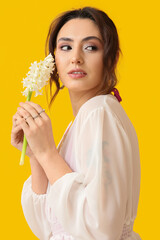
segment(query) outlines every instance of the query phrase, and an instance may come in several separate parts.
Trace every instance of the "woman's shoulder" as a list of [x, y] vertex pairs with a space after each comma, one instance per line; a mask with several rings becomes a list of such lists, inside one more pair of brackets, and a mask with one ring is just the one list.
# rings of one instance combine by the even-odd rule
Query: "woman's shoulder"
[[127, 131], [129, 131], [126, 129], [133, 128], [132, 122], [131, 121], [121, 104], [114, 95], [110, 94], [105, 94], [107, 95], [99, 95], [92, 98], [91, 98], [82, 105], [78, 112], [77, 117], [81, 124], [85, 122], [86, 122], [87, 119], [92, 118], [92, 116], [96, 117], [108, 116], [112, 118], [109, 119], [115, 120], [119, 124]]
[[95, 96], [91, 98], [84, 103], [79, 110], [78, 114], [76, 115], [87, 118], [86, 117], [91, 114], [89, 113], [95, 112], [103, 108], [104, 111], [110, 112], [114, 110], [115, 111], [117, 110], [115, 109], [121, 108], [121, 106], [117, 99], [114, 95], [110, 94], [105, 94], [107, 95], [101, 95]]

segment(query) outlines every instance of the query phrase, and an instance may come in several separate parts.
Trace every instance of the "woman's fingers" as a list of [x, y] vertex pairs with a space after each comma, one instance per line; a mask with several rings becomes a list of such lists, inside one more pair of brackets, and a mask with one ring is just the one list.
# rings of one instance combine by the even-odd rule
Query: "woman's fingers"
[[16, 124], [17, 118], [17, 114], [15, 114], [14, 116], [13, 114], [12, 123], [13, 121], [13, 126], [14, 126], [18, 125]]
[[13, 125], [13, 127], [16, 127], [20, 122], [22, 117], [17, 113], [15, 115], [14, 114], [12, 119]]
[[20, 129], [21, 131], [22, 127], [19, 125], [18, 125], [13, 127], [11, 132], [14, 134], [18, 133]]
[[23, 133], [23, 132], [22, 128], [20, 124], [21, 120], [21, 117], [16, 113], [13, 117], [12, 119], [13, 123], [12, 129], [11, 132], [11, 144], [15, 147], [19, 149], [19, 142], [22, 141]]
[[[25, 110], [22, 108], [18, 108], [18, 112], [21, 114], [22, 118], [25, 122], [23, 123], [26, 123], [31, 129], [35, 128], [38, 123], [38, 125], [41, 124], [42, 119], [41, 118], [37, 112], [37, 114], [33, 116], [28, 114], [26, 114], [26, 110]], [[36, 118], [33, 117], [37, 116], [36, 117]], [[25, 124], [24, 125], [25, 127]]]
[[13, 123], [13, 127], [15, 127], [19, 124], [23, 124], [23, 125], [26, 129], [27, 125], [31, 126], [35, 126], [36, 124], [37, 123], [41, 125], [43, 123], [43, 119], [46, 120], [48, 120], [49, 117], [48, 116], [45, 112], [40, 105], [36, 104], [35, 103], [26, 101], [25, 103], [21, 102], [20, 105], [22, 107], [18, 107], [17, 110], [16, 114], [14, 115], [12, 119]]
[[26, 103], [20, 103], [20, 106], [22, 107], [17, 108], [17, 110], [21, 117], [25, 119], [29, 126], [34, 128], [37, 124], [40, 126], [42, 125], [43, 121], [43, 119], [47, 118], [46, 117], [44, 113], [43, 117], [41, 114], [43, 113], [43, 109], [37, 104], [32, 103], [28, 102], [24, 102]]
[[30, 106], [34, 108], [37, 113], [37, 114], [41, 114], [39, 115], [44, 119], [48, 118], [48, 116], [45, 112], [43, 108], [42, 110], [42, 107], [39, 105], [30, 101], [25, 102]]
[[35, 116], [37, 115], [37, 112], [32, 108], [28, 105], [22, 105], [21, 103], [21, 107], [19, 107], [18, 106], [17, 111], [21, 117], [25, 118], [25, 119], [29, 117], [30, 116], [34, 117]]
[[26, 133], [29, 127], [24, 118], [22, 117], [17, 113], [13, 116], [13, 124], [11, 134], [16, 136], [20, 130], [26, 131]]
[[[29, 130], [28, 131], [29, 127], [28, 125], [22, 115], [21, 117], [17, 111], [15, 115], [14, 115], [12, 119], [13, 123], [13, 124], [11, 132], [11, 145], [18, 149], [18, 150], [22, 151], [23, 142], [24, 136], [24, 132], [28, 134]], [[33, 153], [30, 148], [29, 144], [27, 144], [26, 155], [30, 157], [32, 157], [34, 156]]]
[[19, 132], [21, 130], [22, 130], [21, 124], [22, 120], [22, 119], [17, 112], [13, 117], [12, 121], [13, 119], [13, 124], [12, 128], [11, 133], [12, 136], [16, 136]]

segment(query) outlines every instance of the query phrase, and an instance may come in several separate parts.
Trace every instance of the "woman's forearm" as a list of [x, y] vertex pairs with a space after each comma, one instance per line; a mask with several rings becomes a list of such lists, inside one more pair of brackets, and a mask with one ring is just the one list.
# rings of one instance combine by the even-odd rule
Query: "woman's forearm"
[[57, 150], [52, 149], [51, 152], [47, 152], [47, 153], [43, 155], [41, 154], [38, 159], [40, 163], [40, 164], [44, 170], [48, 179], [48, 180], [52, 186], [59, 178], [60, 178], [64, 176], [64, 175], [68, 173], [72, 173], [73, 171], [66, 161], [63, 158], [58, 152]]
[[37, 194], [45, 194], [47, 190], [48, 184], [48, 179], [43, 169], [39, 163], [38, 163], [37, 159], [33, 157], [34, 158], [30, 158], [30, 162], [32, 178], [32, 190]]

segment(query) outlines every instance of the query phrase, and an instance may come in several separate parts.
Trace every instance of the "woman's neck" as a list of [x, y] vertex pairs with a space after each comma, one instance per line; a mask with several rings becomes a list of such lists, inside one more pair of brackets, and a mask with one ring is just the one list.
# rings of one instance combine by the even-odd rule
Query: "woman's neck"
[[73, 92], [69, 91], [70, 98], [72, 106], [73, 114], [75, 118], [81, 106], [87, 101], [91, 98], [95, 96], [96, 96], [95, 92], [83, 92], [77, 93], [79, 92]]

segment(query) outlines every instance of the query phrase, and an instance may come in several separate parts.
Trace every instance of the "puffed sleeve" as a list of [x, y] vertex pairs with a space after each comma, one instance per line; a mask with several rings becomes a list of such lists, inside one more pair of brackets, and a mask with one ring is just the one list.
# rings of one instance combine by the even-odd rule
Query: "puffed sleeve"
[[31, 177], [33, 176], [30, 176], [25, 182], [23, 186], [21, 197], [21, 202], [24, 215], [29, 226], [34, 234], [41, 240], [49, 240], [51, 236], [51, 231], [49, 223], [46, 217], [46, 195], [48, 194], [41, 194], [39, 195], [34, 192], [33, 191], [31, 185]]
[[47, 197], [47, 203], [50, 209], [50, 214], [55, 214], [65, 231], [69, 233], [77, 240], [100, 240], [114, 240], [119, 239], [122, 232], [125, 216], [127, 197], [127, 184], [130, 172], [130, 144], [126, 133], [118, 120], [113, 113], [106, 111], [105, 107], [99, 107], [92, 111], [86, 116], [77, 121], [74, 145], [75, 154], [74, 156], [78, 171], [66, 174], [59, 179], [53, 184]]

